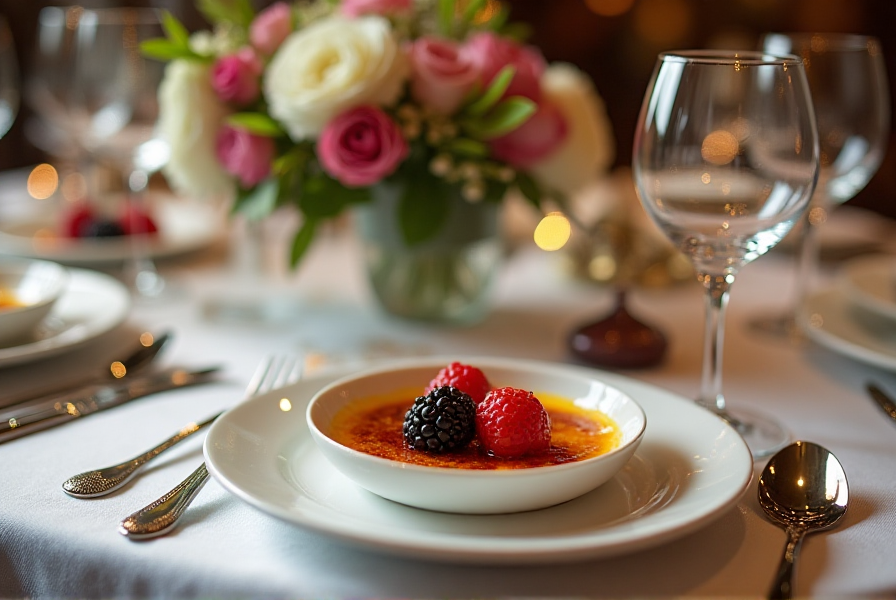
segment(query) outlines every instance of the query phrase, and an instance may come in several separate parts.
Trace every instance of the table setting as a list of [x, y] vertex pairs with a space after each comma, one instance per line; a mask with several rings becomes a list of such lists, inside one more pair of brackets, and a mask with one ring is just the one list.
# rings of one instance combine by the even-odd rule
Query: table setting
[[[866, 135], [863, 154], [847, 143], [841, 179], [822, 155], [811, 64], [766, 36], [761, 50], [683, 50], [658, 53], [635, 132], [614, 131], [594, 84], [572, 64], [547, 62], [536, 47], [519, 42], [493, 2], [413, 4], [402, 0], [276, 3], [256, 12], [249, 2], [203, 2], [210, 29], [191, 33], [169, 12], [129, 15], [72, 7], [49, 9], [41, 26], [55, 35], [100, 36], [107, 24], [155, 31], [136, 46], [142, 59], [162, 65], [151, 135], [117, 151], [113, 191], [73, 176], [122, 137], [55, 128], [72, 143], [62, 163], [0, 172], [0, 536], [0, 596], [7, 597], [892, 597], [896, 592], [896, 459], [896, 221], [844, 204], [876, 171], [884, 136]], [[607, 271], [606, 220], [584, 222], [607, 197], [582, 193], [594, 174], [647, 229], [613, 250], [614, 269], [642, 243], [663, 260], [660, 276]], [[94, 197], [133, 199], [158, 230], [64, 237], [65, 222]], [[614, 134], [635, 136], [631, 168], [611, 172]], [[147, 134], [142, 121], [119, 122]], [[115, 102], [93, 114], [117, 114]]]

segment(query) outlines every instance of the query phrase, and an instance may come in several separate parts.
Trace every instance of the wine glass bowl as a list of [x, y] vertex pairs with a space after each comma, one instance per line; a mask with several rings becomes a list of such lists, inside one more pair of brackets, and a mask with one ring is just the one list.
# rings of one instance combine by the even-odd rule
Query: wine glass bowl
[[18, 65], [12, 35], [6, 18], [0, 15], [0, 138], [3, 138], [12, 126], [18, 112], [19, 102], [19, 80]]
[[805, 212], [817, 180], [819, 148], [812, 102], [803, 66], [798, 57], [757, 52], [711, 51], [684, 51], [660, 54], [641, 109], [633, 148], [633, 175], [640, 202], [651, 219], [693, 265], [705, 291], [707, 320], [705, 333], [702, 383], [698, 401], [735, 425], [757, 457], [768, 455], [786, 444], [790, 435], [772, 419], [729, 411], [722, 393], [722, 359], [724, 340], [724, 320], [730, 289], [740, 269], [773, 248], [793, 227]]
[[831, 208], [851, 199], [863, 189], [878, 169], [884, 157], [889, 132], [890, 106], [887, 79], [880, 42], [872, 36], [838, 33], [767, 33], [760, 42], [763, 50], [774, 53], [786, 53], [798, 56], [804, 65], [812, 97], [819, 135], [819, 181], [809, 209], [795, 237], [799, 256], [794, 295], [790, 310], [782, 316], [756, 318], [751, 323], [752, 329], [778, 334], [795, 332], [795, 314], [805, 301], [819, 267], [820, 244], [817, 229], [826, 221]]

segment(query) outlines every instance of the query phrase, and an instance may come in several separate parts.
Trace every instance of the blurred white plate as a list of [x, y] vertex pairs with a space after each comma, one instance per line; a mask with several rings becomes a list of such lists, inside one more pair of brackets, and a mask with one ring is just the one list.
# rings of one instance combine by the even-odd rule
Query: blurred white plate
[[[41, 214], [29, 214], [17, 219], [0, 219], [0, 254], [44, 259], [71, 265], [94, 265], [120, 262], [128, 258], [133, 251], [131, 238], [127, 236], [104, 238], [71, 238], [58, 235], [57, 216], [50, 211], [45, 211]], [[179, 255], [198, 250], [209, 245], [226, 231], [220, 208], [214, 205], [170, 197], [158, 199], [154, 204], [154, 214], [159, 234], [147, 237], [147, 248], [149, 255], [156, 259]]]
[[[359, 487], [336, 470], [319, 451], [309, 435], [304, 412], [311, 397], [325, 385], [348, 372], [313, 378], [249, 400], [222, 415], [209, 430], [204, 447], [209, 472], [230, 492], [255, 507], [282, 520], [365, 548], [410, 557], [480, 564], [554, 562], [615, 555], [655, 546], [703, 527], [734, 506], [752, 480], [753, 460], [742, 438], [722, 420], [689, 400], [640, 382], [607, 373], [597, 372], [598, 378], [634, 397], [647, 414], [647, 431], [634, 457], [614, 478], [596, 490], [558, 506], [523, 513], [496, 515], [461, 515], [422, 510], [389, 501]], [[562, 372], [596, 375], [593, 369], [520, 360], [519, 367], [550, 368]]]
[[861, 307], [885, 318], [896, 320], [896, 256], [888, 255], [874, 255], [851, 260], [844, 266], [840, 279], [844, 292], [849, 300]]
[[15, 346], [0, 348], [0, 367], [15, 365], [50, 356], [74, 349], [79, 345], [110, 330], [124, 321], [131, 306], [130, 294], [125, 286], [112, 277], [93, 271], [73, 268], [69, 270], [69, 281], [65, 290], [32, 340]]
[[835, 287], [815, 294], [808, 298], [798, 316], [798, 322], [808, 337], [817, 343], [833, 351], [861, 362], [889, 370], [896, 370], [896, 321], [867, 311], [853, 304], [841, 288]]

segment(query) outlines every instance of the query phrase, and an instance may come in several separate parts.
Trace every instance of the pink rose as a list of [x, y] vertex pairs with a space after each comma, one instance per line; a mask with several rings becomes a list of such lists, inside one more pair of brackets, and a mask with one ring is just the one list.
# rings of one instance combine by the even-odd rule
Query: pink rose
[[344, 0], [341, 4], [341, 11], [343, 15], [353, 18], [366, 14], [377, 14], [382, 15], [409, 10], [412, 4], [412, 0]]
[[212, 86], [218, 96], [222, 101], [244, 106], [253, 102], [259, 97], [260, 88], [259, 79], [263, 69], [263, 65], [251, 48], [245, 47], [233, 54], [222, 57], [215, 62], [211, 72]]
[[359, 187], [374, 184], [393, 173], [409, 152], [408, 145], [395, 122], [380, 109], [372, 106], [360, 106], [338, 115], [325, 126], [318, 140], [317, 151], [323, 170], [348, 187]]
[[244, 130], [228, 126], [224, 126], [219, 132], [216, 141], [216, 156], [227, 172], [239, 178], [243, 188], [250, 188], [263, 180], [269, 175], [275, 154], [275, 145], [272, 138], [255, 135]]
[[493, 156], [517, 168], [529, 168], [540, 161], [559, 148], [567, 136], [568, 132], [568, 125], [559, 109], [552, 104], [543, 103], [531, 117], [518, 128], [505, 135], [491, 141], [489, 145]]
[[284, 2], [277, 2], [260, 12], [250, 25], [249, 36], [251, 44], [263, 54], [272, 55], [292, 30], [292, 18], [289, 6]]
[[412, 74], [411, 91], [414, 98], [426, 106], [441, 114], [451, 114], [459, 107], [468, 92], [479, 79], [479, 71], [471, 56], [470, 52], [456, 42], [429, 37], [421, 37], [409, 46], [409, 55], [412, 66]]
[[540, 97], [540, 79], [546, 67], [546, 62], [540, 51], [532, 46], [525, 46], [491, 32], [481, 32], [471, 36], [465, 45], [480, 72], [483, 87], [487, 87], [502, 68], [508, 65], [515, 67], [515, 74], [504, 96], [522, 96], [538, 101]]

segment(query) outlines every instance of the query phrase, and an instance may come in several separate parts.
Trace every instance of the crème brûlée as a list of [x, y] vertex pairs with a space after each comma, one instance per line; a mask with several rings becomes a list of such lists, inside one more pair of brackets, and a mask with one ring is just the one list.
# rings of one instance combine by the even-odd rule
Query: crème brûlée
[[475, 439], [468, 445], [455, 451], [439, 453], [424, 452], [407, 447], [402, 434], [402, 426], [406, 412], [417, 395], [414, 390], [406, 390], [386, 395], [368, 397], [351, 402], [339, 411], [332, 420], [328, 434], [334, 441], [354, 450], [387, 459], [424, 466], [478, 470], [516, 469], [549, 466], [584, 460], [609, 452], [618, 446], [622, 436], [617, 424], [602, 412], [577, 406], [569, 399], [542, 392], [535, 393], [549, 414], [552, 423], [550, 448], [546, 451], [508, 459], [489, 456]]

